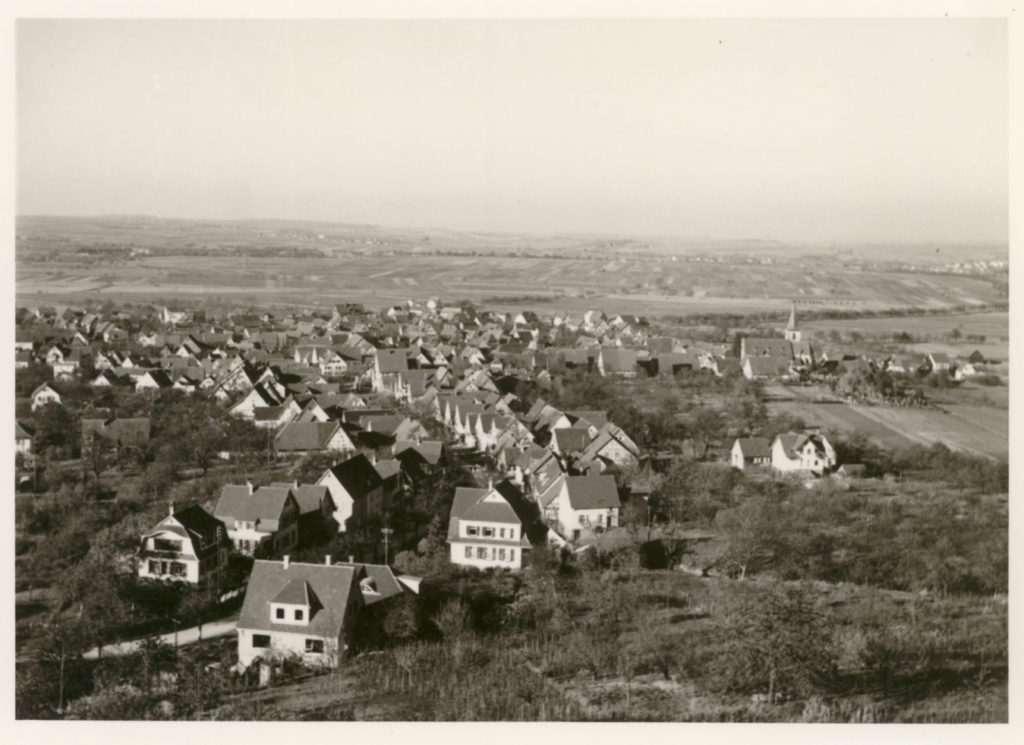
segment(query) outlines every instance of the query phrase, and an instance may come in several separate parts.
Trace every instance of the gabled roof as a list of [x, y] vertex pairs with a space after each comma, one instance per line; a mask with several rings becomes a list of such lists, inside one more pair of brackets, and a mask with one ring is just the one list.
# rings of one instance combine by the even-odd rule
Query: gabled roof
[[335, 562], [336, 566], [352, 567], [357, 573], [361, 590], [364, 585], [372, 588], [371, 592], [362, 592], [365, 604], [369, 606], [387, 599], [403, 592], [402, 586], [398, 581], [390, 567], [386, 565], [339, 562]]
[[383, 481], [385, 481], [398, 475], [401, 470], [401, 465], [400, 461], [393, 459], [383, 459], [375, 463], [374, 467]]
[[367, 457], [361, 453], [333, 466], [329, 470], [340, 483], [348, 494], [354, 498], [360, 497], [381, 486], [382, 481], [380, 476]]
[[569, 453], [582, 451], [586, 446], [590, 440], [589, 431], [585, 428], [570, 427], [566, 428], [557, 429], [553, 431], [554, 438], [558, 447], [559, 452], [564, 453]]
[[[287, 570], [282, 562], [256, 560], [253, 565], [237, 626], [241, 629], [261, 631], [277, 631], [333, 639], [339, 638], [349, 606], [353, 602], [363, 603], [357, 587], [357, 572], [352, 566], [344, 566], [290, 562]], [[319, 601], [311, 609], [308, 623], [302, 626], [278, 623], [271, 617], [270, 605], [284, 591], [288, 597], [302, 588], [300, 584], [293, 590], [288, 589], [296, 580], [307, 584], [309, 593]]]
[[258, 530], [271, 533], [277, 530], [280, 517], [289, 499], [294, 500], [290, 488], [262, 486], [251, 493], [249, 485], [225, 485], [214, 511], [215, 516], [226, 524], [232, 524], [235, 520], [256, 521]]
[[771, 444], [767, 438], [756, 437], [750, 438], [737, 438], [736, 443], [739, 447], [744, 459], [755, 458], [769, 458], [771, 455]]
[[575, 510], [608, 509], [621, 507], [614, 477], [610, 475], [590, 475], [588, 476], [567, 476], [565, 482], [570, 505]]
[[340, 422], [333, 420], [325, 422], [314, 421], [292, 422], [285, 424], [275, 438], [275, 448], [280, 451], [308, 451], [323, 450], [340, 428]]
[[457, 487], [455, 493], [451, 510], [451, 519], [474, 520], [489, 522], [519, 524], [520, 520], [511, 506], [501, 494], [494, 489], [483, 488]]
[[282, 488], [290, 488], [299, 508], [300, 515], [320, 511], [324, 499], [330, 499], [329, 489], [324, 485], [284, 483], [276, 482], [270, 486]]

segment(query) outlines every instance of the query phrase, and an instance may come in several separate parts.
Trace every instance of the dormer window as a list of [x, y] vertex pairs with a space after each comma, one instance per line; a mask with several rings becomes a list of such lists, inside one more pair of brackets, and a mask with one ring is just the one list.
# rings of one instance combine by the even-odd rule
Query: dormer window
[[310, 586], [306, 581], [299, 579], [294, 579], [282, 588], [270, 602], [270, 616], [272, 621], [277, 624], [288, 625], [307, 625], [317, 611], [323, 607]]

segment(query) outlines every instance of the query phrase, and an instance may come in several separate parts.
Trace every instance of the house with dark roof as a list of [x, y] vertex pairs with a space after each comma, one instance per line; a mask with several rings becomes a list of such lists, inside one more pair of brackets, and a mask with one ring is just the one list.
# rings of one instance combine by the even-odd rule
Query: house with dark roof
[[359, 583], [365, 573], [352, 566], [330, 564], [330, 556], [324, 564], [292, 563], [286, 555], [282, 561], [255, 561], [249, 580], [237, 625], [238, 663], [245, 668], [260, 658], [275, 660], [294, 658], [307, 665], [337, 667], [352, 642], [358, 617], [365, 605]]
[[274, 482], [271, 486], [291, 489], [299, 508], [299, 542], [304, 546], [322, 542], [337, 533], [338, 525], [334, 519], [336, 506], [327, 487], [322, 485], [304, 484], [294, 482]]
[[756, 437], [749, 438], [738, 438], [734, 443], [730, 452], [730, 465], [738, 469], [742, 470], [748, 466], [767, 466], [771, 464], [772, 452], [771, 442], [766, 438]]
[[15, 427], [16, 452], [24, 456], [31, 456], [34, 434], [34, 430], [30, 427], [16, 420]]
[[530, 550], [532, 545], [527, 535], [524, 523], [507, 496], [499, 489], [490, 484], [487, 488], [456, 487], [450, 515], [447, 542], [450, 547], [450, 560], [454, 565], [475, 567], [480, 569], [496, 567], [517, 570], [523, 566], [523, 552]]
[[584, 536], [618, 526], [620, 502], [614, 476], [608, 475], [595, 475], [575, 476], [563, 475], [540, 496], [538, 501], [545, 519], [565, 538], [575, 541]]
[[364, 455], [360, 453], [327, 469], [316, 483], [328, 488], [336, 506], [335, 519], [341, 530], [345, 530], [346, 522], [352, 516], [361, 521], [366, 520], [369, 516], [381, 513], [384, 508], [383, 501], [383, 481], [371, 461]]
[[150, 531], [142, 536], [138, 557], [138, 577], [153, 579], [167, 579], [195, 584], [208, 581], [217, 587], [227, 564], [231, 543], [224, 523], [207, 512], [200, 505], [193, 505], [176, 511], [172, 502], [167, 516]]
[[261, 487], [255, 490], [251, 483], [244, 485], [224, 485], [213, 515], [225, 524], [231, 541], [239, 552], [251, 555], [274, 555], [293, 549], [298, 541], [299, 505], [290, 487]]

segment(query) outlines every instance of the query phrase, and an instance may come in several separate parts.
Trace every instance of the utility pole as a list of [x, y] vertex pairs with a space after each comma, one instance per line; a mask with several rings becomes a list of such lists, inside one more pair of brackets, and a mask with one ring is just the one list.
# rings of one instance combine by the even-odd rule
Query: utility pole
[[390, 528], [386, 527], [381, 529], [381, 533], [383, 534], [384, 538], [384, 546], [385, 554], [384, 561], [385, 565], [388, 564], [389, 546], [389, 537], [394, 531]]

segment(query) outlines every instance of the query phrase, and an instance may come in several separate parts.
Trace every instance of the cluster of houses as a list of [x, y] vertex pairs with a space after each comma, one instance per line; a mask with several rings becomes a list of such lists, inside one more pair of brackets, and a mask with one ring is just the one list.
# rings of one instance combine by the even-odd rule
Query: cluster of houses
[[[211, 514], [198, 505], [174, 508], [141, 539], [137, 560], [140, 577], [221, 584], [232, 551], [255, 557], [238, 626], [239, 661], [244, 665], [272, 652], [296, 653], [306, 660], [334, 664], [347, 644], [353, 618], [366, 609], [418, 588], [417, 578], [397, 576], [386, 566], [349, 561], [308, 564], [288, 560], [299, 547], [322, 542], [351, 524], [392, 511], [418, 487], [438, 483], [450, 451], [486, 465], [491, 477], [455, 490], [447, 531], [450, 562], [459, 566], [518, 570], [536, 546], [576, 544], [619, 524], [620, 500], [615, 475], [637, 466], [644, 457], [636, 443], [599, 408], [562, 410], [540, 397], [528, 403], [517, 395], [523, 382], [542, 392], [558, 390], [559, 377], [574, 368], [620, 377], [733, 373], [756, 379], [804, 372], [828, 360], [801, 337], [794, 310], [782, 339], [743, 338], [738, 360], [724, 346], [657, 336], [643, 319], [631, 315], [499, 313], [432, 301], [394, 306], [373, 314], [356, 305], [335, 305], [330, 315], [229, 314], [213, 318], [194, 312], [149, 309], [148, 313], [23, 310], [16, 336], [17, 366], [43, 361], [52, 366], [54, 380], [41, 385], [31, 394], [31, 411], [61, 403], [61, 382], [71, 378], [98, 387], [122, 387], [135, 391], [171, 389], [220, 401], [230, 414], [267, 430], [268, 441], [281, 457], [327, 453], [333, 462], [314, 483], [231, 484], [223, 487]], [[835, 450], [824, 436], [813, 432], [736, 440], [729, 461], [738, 468], [770, 467], [778, 471], [823, 474], [836, 467]], [[82, 419], [83, 448], [99, 440], [123, 450], [146, 445], [150, 434], [148, 418]], [[16, 421], [18, 452], [31, 453], [32, 426]], [[444, 441], [429, 433], [443, 426]]]

